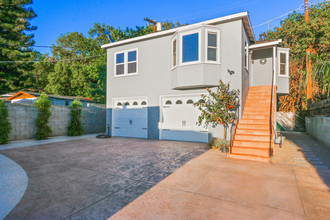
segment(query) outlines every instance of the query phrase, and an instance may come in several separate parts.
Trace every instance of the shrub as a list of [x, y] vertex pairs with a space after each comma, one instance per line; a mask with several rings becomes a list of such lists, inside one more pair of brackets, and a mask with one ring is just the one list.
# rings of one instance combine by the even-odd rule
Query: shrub
[[0, 144], [4, 144], [8, 143], [10, 131], [11, 131], [11, 125], [9, 119], [8, 109], [3, 100], [0, 100]]
[[81, 122], [81, 115], [82, 109], [81, 111], [82, 103], [77, 99], [75, 99], [70, 106], [71, 110], [70, 114], [71, 118], [70, 123], [68, 127], [68, 135], [71, 136], [78, 136], [83, 134], [84, 130], [83, 126]]
[[50, 101], [47, 94], [46, 93], [42, 93], [38, 99], [34, 104], [38, 109], [38, 115], [36, 120], [36, 124], [37, 130], [36, 139], [39, 140], [46, 139], [51, 135], [52, 131], [48, 124], [51, 115], [50, 108], [51, 106]]
[[217, 138], [217, 139], [214, 140], [212, 146], [212, 148], [215, 148], [223, 152], [228, 152], [228, 150], [230, 146], [230, 142], [229, 140]]

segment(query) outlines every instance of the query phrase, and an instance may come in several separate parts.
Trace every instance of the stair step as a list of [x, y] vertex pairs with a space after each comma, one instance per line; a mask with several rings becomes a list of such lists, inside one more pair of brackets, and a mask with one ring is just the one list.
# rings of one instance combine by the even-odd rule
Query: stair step
[[228, 156], [226, 157], [230, 158], [241, 159], [246, 160], [250, 160], [262, 162], [266, 162], [266, 163], [270, 161], [270, 159], [266, 157], [257, 156], [247, 155], [242, 155], [232, 154], [228, 154]]
[[234, 138], [234, 140], [249, 141], [259, 141], [257, 142], [262, 141], [269, 142], [271, 139], [270, 135], [262, 135], [240, 134], [236, 134]]
[[237, 129], [236, 132], [236, 134], [243, 134], [258, 135], [270, 135], [270, 130], [268, 129], [261, 130], [255, 129]]
[[251, 114], [262, 115], [266, 115], [270, 116], [270, 108], [269, 111], [259, 110], [255, 109], [251, 110], [252, 109], [245, 109], [244, 107], [243, 116], [246, 114]]
[[257, 149], [251, 148], [247, 148], [233, 147], [231, 150], [232, 154], [249, 155], [255, 156], [268, 157], [270, 156], [270, 148], [261, 148]]
[[242, 124], [251, 124], [255, 125], [260, 124], [267, 124], [265, 125], [269, 124], [268, 125], [270, 124], [270, 120], [268, 119], [240, 119], [239, 123]]
[[245, 105], [244, 110], [259, 111], [270, 112], [270, 105], [268, 106], [246, 106]]
[[268, 119], [268, 120], [270, 119], [270, 115], [258, 114], [243, 114], [243, 117], [241, 118], [246, 119]]
[[269, 148], [271, 146], [269, 141], [252, 141], [240, 140], [236, 140], [236, 138], [233, 142], [233, 146], [235, 147], [236, 146], [243, 147], [260, 148]]
[[238, 129], [270, 129], [270, 125], [268, 124], [244, 124], [238, 123], [237, 128]]

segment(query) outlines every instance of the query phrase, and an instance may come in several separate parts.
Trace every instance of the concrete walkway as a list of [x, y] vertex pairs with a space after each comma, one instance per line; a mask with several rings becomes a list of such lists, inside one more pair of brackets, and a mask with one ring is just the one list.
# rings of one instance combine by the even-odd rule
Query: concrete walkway
[[[306, 147], [313, 149], [313, 140], [305, 134], [287, 135], [288, 140], [282, 147], [276, 146], [276, 154], [271, 163], [264, 163], [249, 161], [229, 159], [225, 155], [215, 150], [210, 150], [189, 162], [110, 218], [112, 219], [233, 219], [330, 219], [330, 195], [329, 191], [330, 181], [330, 170], [318, 161], [312, 163]], [[301, 147], [295, 144], [299, 143]]]
[[87, 134], [79, 136], [62, 136], [52, 137], [48, 139], [44, 140], [40, 140], [30, 139], [26, 140], [10, 141], [10, 143], [8, 144], [0, 145], [0, 150], [4, 150], [18, 148], [46, 144], [61, 142], [75, 140], [87, 138], [96, 137], [99, 133], [95, 134]]

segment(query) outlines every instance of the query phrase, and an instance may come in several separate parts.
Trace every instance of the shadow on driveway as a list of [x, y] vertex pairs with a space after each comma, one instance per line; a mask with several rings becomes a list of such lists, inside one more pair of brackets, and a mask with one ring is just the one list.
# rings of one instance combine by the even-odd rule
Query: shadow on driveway
[[3, 154], [18, 163], [26, 172], [28, 176], [28, 187], [22, 199], [12, 211], [4, 219], [106, 219], [121, 209], [176, 170], [188, 161], [209, 150], [206, 144], [181, 142], [117, 138], [107, 139], [88, 138], [77, 140], [0, 151]]

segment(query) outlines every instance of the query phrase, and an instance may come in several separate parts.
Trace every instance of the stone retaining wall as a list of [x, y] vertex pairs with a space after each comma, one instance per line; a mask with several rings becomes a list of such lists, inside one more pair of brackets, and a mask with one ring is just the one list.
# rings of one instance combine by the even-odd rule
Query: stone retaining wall
[[[12, 126], [12, 130], [10, 134], [10, 140], [15, 140], [30, 139], [35, 138], [36, 131], [35, 122], [38, 112], [37, 108], [32, 105], [28, 104], [21, 104], [7, 103], [8, 108], [10, 120]], [[82, 122], [85, 128], [85, 133], [94, 133], [105, 132], [106, 122], [106, 111], [103, 105], [94, 105], [90, 107], [82, 107]], [[70, 121], [70, 108], [67, 106], [51, 106], [51, 113], [52, 113], [49, 124], [53, 131], [52, 136], [62, 136], [67, 135], [67, 127]]]

